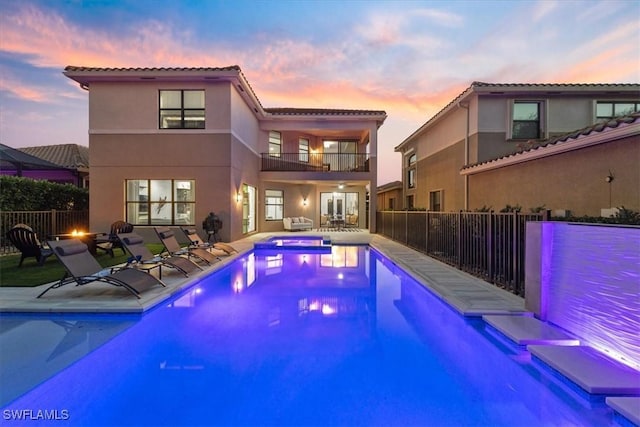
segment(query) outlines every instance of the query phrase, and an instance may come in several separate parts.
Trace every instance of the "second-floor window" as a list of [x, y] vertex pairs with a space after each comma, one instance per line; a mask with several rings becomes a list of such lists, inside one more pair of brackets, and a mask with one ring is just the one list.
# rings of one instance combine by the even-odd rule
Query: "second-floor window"
[[632, 101], [598, 101], [596, 105], [596, 121], [608, 120], [617, 117], [628, 115], [640, 111], [640, 102]]
[[281, 157], [282, 149], [282, 142], [281, 133], [276, 131], [269, 131], [269, 144], [268, 151], [270, 156], [277, 157]]
[[304, 162], [309, 162], [309, 140], [305, 138], [300, 138], [299, 141], [299, 161]]
[[541, 106], [540, 102], [532, 101], [516, 101], [513, 103], [512, 124], [512, 130], [511, 139], [539, 139], [541, 136], [541, 124], [540, 120], [541, 114]]
[[267, 221], [282, 220], [283, 216], [284, 198], [282, 190], [265, 190], [265, 217]]
[[415, 168], [414, 168], [407, 170], [407, 188], [415, 188], [415, 175], [416, 171]]
[[416, 165], [417, 157], [415, 153], [414, 153], [407, 158], [407, 188], [415, 188]]
[[162, 129], [205, 129], [205, 94], [204, 90], [161, 90], [159, 98], [159, 127]]

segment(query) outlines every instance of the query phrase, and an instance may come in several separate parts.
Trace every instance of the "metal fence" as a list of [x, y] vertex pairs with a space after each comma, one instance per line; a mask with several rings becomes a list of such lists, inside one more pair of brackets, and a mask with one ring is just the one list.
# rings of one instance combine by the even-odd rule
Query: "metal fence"
[[15, 225], [21, 223], [30, 226], [37, 234], [41, 241], [46, 239], [50, 235], [72, 232], [74, 229], [87, 231], [89, 227], [89, 210], [77, 211], [71, 211], [51, 210], [49, 211], [6, 211], [0, 212], [0, 254], [4, 254], [13, 253], [17, 251], [6, 237], [6, 233]]
[[377, 232], [464, 271], [472, 274], [520, 296], [524, 296], [525, 224], [529, 221], [540, 221], [548, 218], [543, 214], [536, 214], [481, 212], [461, 212], [453, 213], [418, 211], [378, 211], [377, 216]]

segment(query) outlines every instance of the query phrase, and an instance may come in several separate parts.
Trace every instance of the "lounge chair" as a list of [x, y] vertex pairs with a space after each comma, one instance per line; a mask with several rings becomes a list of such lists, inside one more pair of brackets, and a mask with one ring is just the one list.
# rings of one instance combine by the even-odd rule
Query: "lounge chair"
[[55, 289], [70, 283], [74, 283], [79, 286], [95, 282], [102, 282], [117, 286], [123, 287], [138, 298], [142, 292], [157, 285], [165, 286], [161, 280], [142, 270], [134, 268], [110, 269], [103, 269], [97, 261], [90, 253], [86, 244], [77, 239], [68, 239], [57, 241], [49, 241], [48, 243], [55, 255], [65, 267], [66, 272], [62, 279], [44, 290], [37, 298], [39, 298], [51, 289]]
[[21, 267], [25, 258], [35, 257], [39, 266], [44, 265], [45, 259], [53, 254], [51, 249], [44, 246], [39, 240], [32, 228], [25, 224], [17, 224], [6, 233], [6, 236], [17, 249], [21, 251], [21, 256], [18, 267]]
[[120, 247], [124, 254], [126, 254], [125, 248], [123, 246], [117, 235], [121, 233], [128, 233], [132, 232], [134, 227], [132, 224], [120, 220], [111, 224], [109, 234], [103, 234], [104, 237], [96, 239], [96, 248], [104, 251], [114, 258], [114, 254], [113, 250]]
[[154, 227], [155, 230], [169, 255], [186, 255], [190, 257], [194, 257], [198, 260], [210, 265], [220, 260], [220, 258], [203, 248], [193, 247], [187, 247], [183, 248], [177, 240], [172, 230], [166, 227]]
[[205, 242], [200, 236], [195, 228], [189, 228], [181, 227], [181, 229], [189, 240], [191, 246], [196, 247], [205, 248], [210, 252], [217, 256], [223, 256], [230, 255], [238, 252], [234, 248], [227, 244], [220, 242], [215, 243]]
[[136, 233], [121, 233], [117, 235], [122, 244], [132, 257], [130, 263], [143, 269], [152, 269], [158, 266], [160, 278], [162, 273], [161, 267], [166, 266], [177, 270], [186, 276], [195, 271], [202, 270], [197, 264], [187, 258], [180, 256], [173, 256], [163, 257], [154, 255], [145, 245], [142, 237]]

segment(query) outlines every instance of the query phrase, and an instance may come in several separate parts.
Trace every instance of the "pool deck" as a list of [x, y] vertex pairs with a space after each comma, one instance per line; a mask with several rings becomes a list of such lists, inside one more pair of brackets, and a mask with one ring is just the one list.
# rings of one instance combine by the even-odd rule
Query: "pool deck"
[[157, 287], [147, 291], [138, 299], [123, 289], [106, 284], [92, 284], [80, 287], [70, 285], [51, 290], [41, 298], [36, 298], [49, 284], [32, 288], [0, 287], [0, 312], [27, 313], [142, 313], [154, 307], [178, 293], [194, 285], [212, 272], [222, 268], [253, 249], [254, 243], [275, 236], [303, 237], [320, 235], [329, 237], [334, 244], [366, 244], [378, 251], [462, 315], [470, 317], [482, 317], [487, 324], [517, 344], [527, 348], [531, 354], [570, 379], [588, 392], [610, 396], [633, 395], [625, 398], [608, 398], [611, 407], [635, 423], [640, 424], [640, 415], [637, 410], [640, 406], [640, 373], [605, 357], [596, 356], [591, 348], [584, 346], [574, 337], [568, 336], [551, 325], [538, 321], [525, 308], [523, 299], [471, 275], [465, 273], [414, 250], [384, 237], [366, 232], [311, 232], [289, 233], [261, 233], [230, 243], [240, 252], [224, 258], [219, 262], [188, 278], [167, 268], [163, 268], [162, 279], [167, 288]]
[[202, 272], [186, 277], [168, 268], [162, 268], [162, 281], [166, 284], [166, 289], [159, 286], [143, 293], [139, 299], [135, 297], [123, 289], [102, 283], [94, 283], [80, 287], [70, 284], [57, 289], [52, 289], [40, 298], [36, 298], [49, 284], [31, 288], [17, 287], [0, 287], [0, 312], [59, 313], [79, 312], [84, 313], [96, 312], [123, 313], [138, 313], [145, 312], [186, 288], [190, 287], [212, 272], [224, 267], [243, 254], [252, 250], [254, 242], [285, 235], [299, 237], [314, 235], [328, 236], [334, 244], [367, 244], [380, 252], [465, 316], [480, 316], [488, 314], [522, 314], [526, 312], [523, 299], [473, 276], [460, 271], [423, 254], [384, 237], [366, 232], [309, 232], [281, 233], [261, 233], [230, 243], [240, 253], [225, 257], [212, 266], [205, 267]]

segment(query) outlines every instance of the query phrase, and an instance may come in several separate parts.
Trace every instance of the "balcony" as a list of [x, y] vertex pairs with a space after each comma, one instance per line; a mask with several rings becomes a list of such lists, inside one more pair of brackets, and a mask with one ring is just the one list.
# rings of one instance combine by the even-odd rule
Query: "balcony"
[[262, 161], [261, 171], [298, 171], [321, 172], [369, 172], [369, 163], [368, 154], [322, 153], [313, 153], [309, 154], [301, 153], [281, 153], [278, 157], [265, 153], [261, 153]]

